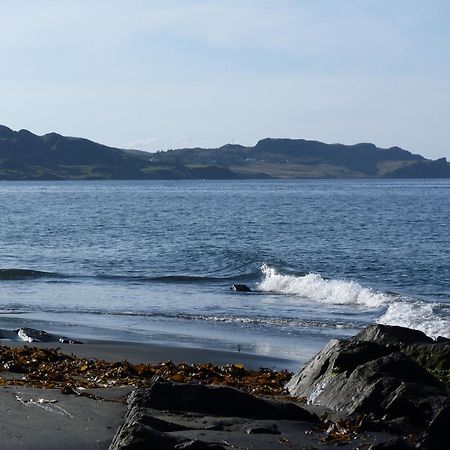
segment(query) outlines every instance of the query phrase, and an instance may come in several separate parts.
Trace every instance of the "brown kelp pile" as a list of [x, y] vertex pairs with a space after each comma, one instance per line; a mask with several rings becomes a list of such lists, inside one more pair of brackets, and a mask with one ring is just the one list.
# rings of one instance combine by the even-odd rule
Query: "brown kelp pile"
[[219, 384], [231, 386], [241, 389], [256, 395], [281, 396], [287, 395], [284, 386], [293, 374], [286, 371], [273, 371], [268, 369], [246, 370], [242, 364], [236, 364], [217, 366], [210, 364], [175, 364], [170, 361], [157, 364], [131, 364], [127, 361], [111, 362], [99, 359], [88, 359], [62, 353], [57, 349], [48, 349], [36, 347], [16, 347], [0, 346], [0, 371], [4, 372], [0, 375], [0, 384], [10, 384], [49, 388], [66, 388], [67, 386], [89, 388], [124, 386], [139, 386], [158, 376], [164, 379], [176, 382], [196, 382], [204, 384]]

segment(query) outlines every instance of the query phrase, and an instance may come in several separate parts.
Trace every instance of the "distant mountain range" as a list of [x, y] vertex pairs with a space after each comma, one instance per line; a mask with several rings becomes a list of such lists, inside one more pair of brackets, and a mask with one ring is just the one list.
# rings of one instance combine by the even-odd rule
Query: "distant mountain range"
[[383, 149], [368, 143], [352, 145], [330, 144], [300, 139], [262, 139], [253, 147], [230, 144], [213, 149], [195, 148], [173, 150], [150, 153], [137, 150], [126, 150], [105, 146], [83, 138], [67, 137], [54, 133], [38, 136], [26, 130], [14, 131], [0, 124], [0, 180], [129, 179], [235, 179], [258, 178], [450, 178], [450, 164], [443, 158], [433, 161], [398, 147]]

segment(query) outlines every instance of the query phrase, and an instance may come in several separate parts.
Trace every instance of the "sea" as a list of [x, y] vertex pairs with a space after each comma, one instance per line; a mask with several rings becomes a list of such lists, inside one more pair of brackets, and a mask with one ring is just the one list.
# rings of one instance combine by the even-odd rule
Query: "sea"
[[[434, 338], [441, 336], [450, 337], [450, 180], [362, 180], [98, 181], [0, 182], [0, 329], [31, 327], [78, 338], [151, 343], [243, 352], [301, 362], [311, 358], [329, 339], [350, 337], [369, 324], [380, 323], [415, 328]], [[231, 291], [231, 284], [247, 284], [253, 291], [248, 293]]]

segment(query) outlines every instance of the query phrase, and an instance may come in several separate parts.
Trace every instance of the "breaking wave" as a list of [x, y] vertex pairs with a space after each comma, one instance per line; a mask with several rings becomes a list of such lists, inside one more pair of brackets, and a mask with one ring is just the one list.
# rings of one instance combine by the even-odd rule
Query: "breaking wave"
[[428, 304], [421, 302], [414, 301], [408, 302], [392, 302], [388, 307], [386, 312], [377, 321], [377, 323], [401, 326], [416, 329], [421, 331], [433, 338], [440, 336], [450, 338], [450, 312], [448, 306], [441, 304]]
[[265, 264], [261, 268], [264, 278], [258, 285], [259, 290], [266, 292], [270, 292], [294, 295], [329, 304], [352, 304], [366, 306], [372, 308], [377, 308], [385, 304], [389, 299], [387, 295], [376, 292], [357, 283], [352, 281], [336, 280], [328, 280], [321, 277], [320, 275], [312, 273], [302, 276], [286, 275], [280, 274], [273, 268]]
[[353, 281], [326, 279], [317, 274], [311, 273], [301, 276], [279, 274], [273, 267], [264, 264], [261, 268], [264, 278], [258, 285], [260, 291], [292, 295], [312, 301], [333, 305], [353, 305], [375, 310], [380, 310], [380, 316], [376, 319], [376, 323], [401, 326], [420, 330], [429, 336], [435, 338], [439, 336], [450, 337], [450, 305], [445, 303], [429, 303], [408, 297], [377, 292], [369, 288], [364, 287], [358, 283]]

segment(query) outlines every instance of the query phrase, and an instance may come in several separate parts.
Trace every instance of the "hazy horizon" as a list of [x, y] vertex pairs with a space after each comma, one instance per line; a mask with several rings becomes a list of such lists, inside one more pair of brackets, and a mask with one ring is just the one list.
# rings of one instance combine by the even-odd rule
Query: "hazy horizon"
[[182, 0], [120, 2], [100, 0], [93, 4], [85, 1], [28, 1], [1, 5], [4, 20], [0, 33], [0, 53], [3, 64], [3, 81], [0, 87], [0, 123], [17, 130], [24, 128], [40, 135], [55, 131], [63, 135], [83, 137], [111, 146], [151, 151], [188, 147], [217, 147], [229, 143], [251, 146], [265, 137], [298, 138], [351, 145], [360, 142], [370, 142], [382, 148], [397, 146], [429, 158], [450, 157], [450, 29], [450, 4], [443, 0], [421, 1], [294, 1], [254, 0], [240, 1]]

